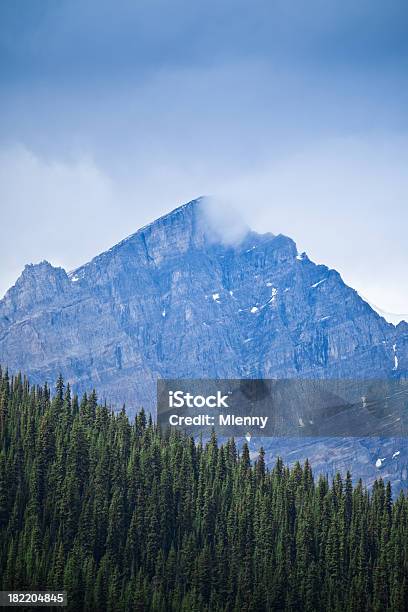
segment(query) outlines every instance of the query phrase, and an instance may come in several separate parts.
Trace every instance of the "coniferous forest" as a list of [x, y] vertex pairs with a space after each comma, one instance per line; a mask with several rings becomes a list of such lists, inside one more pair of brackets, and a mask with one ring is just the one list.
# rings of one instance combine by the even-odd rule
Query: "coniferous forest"
[[289, 469], [278, 459], [272, 470], [266, 470], [262, 448], [255, 461], [251, 461], [246, 444], [239, 453], [233, 439], [220, 446], [214, 436], [204, 445], [178, 433], [160, 432], [142, 410], [131, 423], [123, 410], [115, 415], [105, 406], [99, 406], [95, 392], [78, 400], [59, 378], [54, 394], [46, 387], [32, 387], [20, 375], [10, 379], [6, 372], [0, 373], [0, 563], [2, 589], [67, 590], [69, 610], [164, 612], [239, 611], [408, 611], [408, 499], [402, 494], [393, 501], [390, 486], [379, 479], [369, 493], [360, 481], [353, 486], [350, 474], [336, 476], [331, 483], [321, 477], [315, 482], [309, 462]]

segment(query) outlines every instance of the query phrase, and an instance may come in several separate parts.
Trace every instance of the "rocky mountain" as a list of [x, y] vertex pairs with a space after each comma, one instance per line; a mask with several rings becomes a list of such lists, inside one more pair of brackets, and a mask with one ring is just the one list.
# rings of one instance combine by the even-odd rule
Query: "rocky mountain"
[[[386, 322], [351, 288], [346, 285], [336, 271], [310, 261], [305, 253], [299, 254], [294, 241], [283, 235], [248, 233], [237, 245], [225, 244], [215, 237], [207, 220], [204, 200], [195, 200], [177, 209], [140, 230], [70, 274], [45, 262], [26, 266], [21, 276], [0, 302], [0, 363], [7, 365], [11, 371], [25, 371], [33, 382], [54, 381], [60, 372], [78, 393], [96, 387], [101, 398], [119, 408], [124, 402], [130, 412], [142, 405], [154, 409], [157, 378], [270, 378], [274, 377], [325, 378], [406, 378], [408, 374], [408, 323], [402, 322], [396, 326]], [[387, 462], [382, 444], [371, 441], [314, 443], [316, 462], [324, 469], [328, 448], [333, 444], [330, 457], [339, 457], [337, 466], [359, 465], [359, 472], [371, 477], [379, 454], [385, 474]], [[389, 472], [395, 481], [407, 480], [407, 451], [399, 452], [389, 463]], [[280, 442], [273, 447], [292, 457], [305, 452], [303, 446]], [[397, 451], [390, 442], [389, 457]]]

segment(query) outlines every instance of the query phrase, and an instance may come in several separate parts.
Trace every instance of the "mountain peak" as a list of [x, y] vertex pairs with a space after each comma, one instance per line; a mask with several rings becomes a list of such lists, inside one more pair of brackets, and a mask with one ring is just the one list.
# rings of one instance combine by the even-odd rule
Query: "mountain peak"
[[66, 272], [63, 268], [54, 266], [46, 260], [42, 260], [41, 262], [33, 264], [34, 263], [26, 264], [20, 276], [17, 280], [15, 286], [20, 286], [30, 284], [40, 284], [44, 282], [53, 282], [52, 279], [55, 281], [60, 281], [67, 278]]
[[21, 276], [25, 276], [36, 275], [39, 273], [48, 272], [52, 270], [56, 270], [61, 268], [54, 267], [49, 261], [45, 259], [37, 263], [32, 263], [26, 264], [24, 268]]
[[62, 267], [55, 267], [46, 260], [33, 264], [27, 264], [14, 285], [6, 293], [1, 302], [9, 313], [16, 310], [21, 309], [25, 310], [39, 307], [56, 298], [64, 292], [69, 284], [67, 273]]
[[196, 218], [200, 210], [202, 211], [205, 199], [205, 196], [201, 196], [181, 205], [180, 205], [161, 216], [138, 229], [127, 237], [122, 240], [116, 245], [113, 248], [117, 247], [141, 234], [146, 233], [154, 227], [172, 225], [175, 219], [184, 219], [184, 220]]
[[[125, 403], [130, 412], [141, 406], [154, 410], [157, 384], [158, 378], [401, 378], [408, 374], [408, 336], [405, 325], [392, 326], [374, 312], [355, 291], [346, 285], [336, 271], [314, 263], [304, 254], [298, 254], [295, 242], [286, 235], [250, 232], [226, 207], [198, 197], [161, 217], [67, 276], [64, 270], [45, 261], [26, 267], [16, 284], [0, 303], [0, 360], [13, 371], [24, 369], [35, 383], [55, 380], [60, 372], [77, 393], [99, 387], [102, 399], [117, 407]], [[367, 463], [364, 459], [359, 465], [364, 471]]]

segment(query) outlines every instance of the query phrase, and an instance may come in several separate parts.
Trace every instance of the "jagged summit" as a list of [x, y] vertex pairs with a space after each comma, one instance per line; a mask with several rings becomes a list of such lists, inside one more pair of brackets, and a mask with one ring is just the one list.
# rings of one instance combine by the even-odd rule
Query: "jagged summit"
[[276, 235], [269, 233], [259, 234], [247, 228], [233, 244], [223, 239], [222, 230], [207, 212], [208, 198], [202, 196], [176, 208], [136, 231], [106, 251], [98, 255], [89, 262], [69, 272], [69, 277], [76, 282], [83, 280], [96, 267], [108, 265], [113, 259], [133, 257], [136, 252], [149, 263], [154, 264], [160, 262], [165, 258], [169, 258], [191, 249], [202, 249], [209, 246], [214, 248], [218, 247], [222, 250], [233, 248], [237, 251], [244, 251], [264, 245], [273, 243], [273, 250], [287, 251], [288, 255], [297, 256], [296, 243], [290, 238], [281, 234]]
[[54, 267], [48, 261], [44, 260], [36, 264], [27, 264], [15, 284], [8, 290], [3, 298], [0, 302], [0, 310], [10, 316], [12, 312], [22, 310], [26, 311], [32, 309], [33, 311], [55, 299], [59, 299], [59, 296], [63, 294], [69, 285], [69, 279], [64, 269], [60, 267]]
[[[174, 220], [178, 218], [184, 220], [184, 222], [189, 218], [190, 222], [199, 215], [199, 210], [203, 208], [204, 196], [201, 196], [190, 201], [175, 208], [138, 229], [130, 235], [126, 237], [106, 251], [95, 257], [95, 259], [120, 248], [127, 243], [136, 239], [140, 236], [149, 232], [152, 228], [163, 227], [169, 227], [174, 225]], [[188, 229], [185, 222], [183, 228]], [[69, 273], [71, 274], [76, 271], [74, 270]]]
[[27, 273], [35, 272], [37, 270], [45, 269], [49, 269], [54, 267], [51, 263], [44, 259], [44, 260], [41, 261], [35, 264], [34, 263], [26, 264], [24, 268], [24, 272]]
[[35, 263], [26, 264], [20, 276], [16, 281], [16, 285], [32, 280], [37, 280], [43, 277], [51, 275], [60, 275], [61, 271], [66, 272], [60, 267], [56, 267], [46, 260], [42, 260], [41, 262]]

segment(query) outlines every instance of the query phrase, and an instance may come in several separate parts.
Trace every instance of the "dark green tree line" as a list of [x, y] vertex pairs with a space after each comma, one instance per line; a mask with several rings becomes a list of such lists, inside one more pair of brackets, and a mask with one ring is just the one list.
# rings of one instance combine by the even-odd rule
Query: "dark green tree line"
[[278, 459], [273, 469], [266, 469], [263, 449], [253, 462], [246, 444], [239, 453], [233, 439], [220, 446], [214, 434], [205, 445], [179, 433], [160, 431], [142, 410], [131, 423], [123, 410], [117, 414], [98, 404], [95, 392], [78, 400], [60, 378], [52, 396], [48, 387], [32, 387], [21, 375], [11, 378], [0, 370], [0, 566], [2, 589], [67, 589], [70, 610], [169, 612], [358, 611], [408, 611], [408, 499], [402, 494], [393, 501], [390, 486], [379, 479], [369, 493], [359, 481], [354, 487], [349, 474], [336, 476], [332, 483], [321, 477], [315, 482], [309, 462], [289, 469]]

